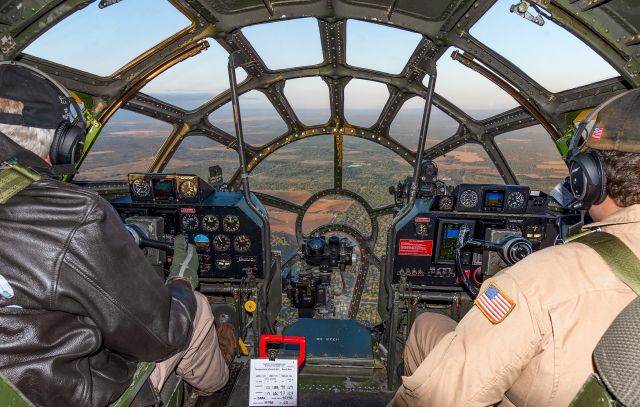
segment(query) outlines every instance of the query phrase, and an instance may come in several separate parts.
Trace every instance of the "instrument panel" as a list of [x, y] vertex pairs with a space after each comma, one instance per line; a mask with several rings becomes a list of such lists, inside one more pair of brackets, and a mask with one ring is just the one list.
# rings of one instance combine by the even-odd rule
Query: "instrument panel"
[[[391, 259], [392, 282], [396, 284], [403, 281], [412, 285], [456, 288], [461, 286], [456, 270], [456, 248], [461, 229], [468, 229], [470, 237], [495, 242], [507, 236], [523, 237], [530, 241], [534, 251], [555, 244], [560, 234], [560, 228], [557, 216], [539, 212], [541, 208], [546, 208], [546, 200], [541, 205], [539, 195], [530, 193], [528, 186], [515, 185], [460, 184], [457, 188], [457, 193], [451, 196], [440, 196], [416, 200], [413, 209], [395, 224], [395, 251]], [[478, 284], [504, 266], [497, 267], [501, 261], [496, 254], [477, 248], [462, 250], [461, 257], [463, 272]], [[531, 202], [536, 199], [536, 205], [533, 210]]]
[[[178, 234], [183, 234], [193, 243], [199, 255], [200, 266], [199, 271], [201, 277], [220, 278], [242, 278], [252, 275], [260, 279], [264, 275], [263, 262], [266, 250], [270, 250], [270, 242], [263, 242], [263, 226], [261, 218], [249, 208], [242, 192], [232, 192], [214, 191], [202, 186], [204, 182], [196, 176], [188, 175], [154, 174], [137, 174], [130, 174], [129, 180], [131, 195], [115, 199], [111, 203], [123, 219], [133, 216], [145, 216], [162, 217], [164, 221], [165, 240], [170, 241]], [[255, 206], [266, 215], [266, 210], [254, 195], [250, 195]]]

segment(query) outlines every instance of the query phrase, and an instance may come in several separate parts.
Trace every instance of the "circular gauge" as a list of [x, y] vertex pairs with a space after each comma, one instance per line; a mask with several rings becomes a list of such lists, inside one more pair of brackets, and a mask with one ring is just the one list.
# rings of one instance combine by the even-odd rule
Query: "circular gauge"
[[229, 250], [231, 246], [231, 242], [229, 238], [225, 235], [219, 234], [221, 235], [216, 235], [213, 239], [213, 247], [216, 251], [221, 252], [227, 251]]
[[439, 202], [439, 210], [444, 211], [449, 211], [453, 210], [454, 206], [454, 198], [451, 196], [441, 196]]
[[149, 184], [143, 179], [137, 179], [132, 182], [132, 190], [135, 196], [139, 198], [143, 198], [148, 196], [149, 195], [151, 190]]
[[197, 249], [202, 251], [206, 251], [209, 247], [210, 241], [207, 235], [199, 234], [194, 237], [193, 242]]
[[183, 214], [181, 220], [182, 229], [186, 231], [192, 231], [197, 229], [199, 225], [198, 215], [194, 214]]
[[524, 206], [525, 202], [525, 196], [522, 192], [518, 191], [514, 191], [508, 195], [506, 204], [508, 208], [513, 210], [522, 208]]
[[416, 235], [421, 236], [427, 236], [429, 232], [429, 223], [417, 222], [415, 224], [415, 231]]
[[460, 194], [460, 203], [462, 207], [467, 208], [471, 208], [475, 207], [478, 203], [479, 199], [477, 192], [473, 190], [469, 189], [464, 191]]
[[235, 232], [239, 230], [240, 226], [240, 221], [238, 217], [233, 215], [226, 215], [223, 219], [223, 230], [227, 232]]
[[245, 235], [239, 235], [234, 238], [233, 245], [235, 251], [237, 252], [244, 253], [248, 251], [251, 247], [251, 241], [249, 237]]
[[215, 215], [210, 214], [203, 216], [202, 220], [203, 228], [206, 231], [212, 232], [218, 230], [220, 223], [218, 217]]
[[190, 180], [186, 180], [179, 185], [179, 191], [183, 198], [194, 198], [197, 196], [198, 190], [197, 185], [194, 181]]
[[214, 263], [214, 267], [217, 269], [222, 270], [226, 270], [230, 268], [231, 266], [231, 258], [229, 255], [225, 254], [220, 254], [215, 257]]

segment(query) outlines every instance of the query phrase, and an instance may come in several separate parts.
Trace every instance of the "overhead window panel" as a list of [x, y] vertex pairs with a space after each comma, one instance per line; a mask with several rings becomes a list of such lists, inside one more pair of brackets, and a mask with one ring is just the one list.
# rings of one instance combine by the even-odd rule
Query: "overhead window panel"
[[542, 27], [509, 12], [513, 0], [498, 0], [490, 10], [471, 28], [470, 33], [479, 40], [499, 53], [544, 87], [553, 92], [557, 92], [588, 84], [597, 81], [619, 76], [619, 73], [592, 49], [568, 31], [547, 19]]
[[534, 189], [548, 192], [558, 183], [564, 180], [568, 175], [567, 167], [554, 143], [541, 125], [537, 125], [503, 134], [495, 138], [496, 143], [521, 184], [527, 185]]
[[321, 135], [296, 141], [276, 151], [255, 167], [251, 174], [251, 185], [253, 190], [270, 194], [282, 199], [301, 205], [313, 194], [322, 190], [332, 188], [334, 184], [333, 169], [333, 148], [334, 140], [332, 135]]
[[210, 177], [209, 167], [216, 165], [221, 166], [223, 181], [228, 182], [234, 174], [239, 166], [239, 161], [237, 152], [233, 149], [229, 149], [215, 141], [204, 136], [187, 136], [181, 143], [165, 167], [163, 172], [173, 173], [194, 174], [206, 180]]
[[309, 78], [303, 78], [288, 80], [285, 83], [284, 93], [299, 119], [307, 125], [320, 124], [326, 123], [330, 119], [329, 92], [328, 87], [324, 81], [318, 77], [313, 77]]
[[[435, 92], [444, 97], [474, 119], [484, 119], [515, 107], [519, 104], [506, 92], [485, 77], [450, 57], [455, 48], [449, 48], [437, 62], [437, 76]], [[430, 78], [426, 76], [423, 83], [426, 87]]]
[[[416, 96], [405, 102], [393, 121], [390, 126], [390, 136], [411, 150], [416, 151], [418, 146], [420, 131], [424, 111], [425, 99]], [[434, 105], [432, 107], [426, 143], [426, 148], [431, 147], [451, 136], [458, 130], [459, 123]]]
[[102, 9], [98, 8], [99, 1], [94, 2], [88, 6], [74, 13], [50, 29], [23, 51], [28, 54], [98, 75], [109, 76], [150, 48], [190, 25], [190, 20], [166, 0], [136, 0], [134, 1], [124, 1]]
[[[239, 101], [242, 118], [243, 133], [245, 142], [257, 146], [262, 145], [287, 132], [288, 128], [286, 124], [265, 95], [261, 91], [253, 90], [239, 96]], [[236, 136], [231, 103], [230, 101], [209, 115], [210, 122], [215, 126], [225, 131], [234, 137]]]
[[348, 20], [347, 25], [346, 48], [346, 61], [349, 65], [398, 75], [403, 69], [422, 38], [420, 34], [405, 30], [374, 23], [355, 20]]
[[170, 124], [153, 119], [146, 116], [120, 109], [113, 116], [106, 124], [81, 166], [74, 180], [89, 180], [93, 181], [110, 180], [126, 180], [129, 172], [145, 172], [151, 164], [156, 153], [170, 134], [173, 128]]
[[372, 126], [377, 120], [381, 112], [389, 97], [389, 93], [386, 85], [378, 82], [358, 79], [352, 79], [345, 88], [344, 95], [344, 112], [346, 120], [351, 124], [361, 126], [366, 128]]
[[259, 24], [240, 29], [269, 69], [276, 70], [302, 66], [315, 65], [323, 62], [323, 56], [317, 19], [313, 18], [303, 18]]
[[[218, 94], [230, 88], [229, 83], [227, 65], [229, 55], [227, 51], [215, 41], [209, 40], [210, 47], [198, 54], [170, 68], [148, 83], [141, 91], [152, 96], [187, 110], [195, 109]], [[242, 68], [237, 68], [236, 73], [238, 84], [248, 76]]]
[[442, 156], [438, 157], [434, 160], [438, 167], [439, 171], [439, 179], [450, 185], [456, 185], [462, 183], [475, 183], [502, 184], [504, 181], [483, 147], [477, 144], [466, 144]]

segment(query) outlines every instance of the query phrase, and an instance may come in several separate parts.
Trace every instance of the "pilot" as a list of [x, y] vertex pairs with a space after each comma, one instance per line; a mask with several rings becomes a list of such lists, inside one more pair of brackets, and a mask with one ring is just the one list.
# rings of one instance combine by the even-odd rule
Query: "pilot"
[[[598, 341], [614, 319], [637, 295], [618, 278], [600, 255], [584, 244], [569, 243], [548, 248], [535, 253], [483, 283], [474, 306], [458, 324], [441, 314], [425, 313], [418, 316], [409, 333], [404, 352], [405, 377], [391, 404], [401, 406], [567, 406], [574, 398], [594, 369], [592, 362], [592, 353]], [[640, 90], [631, 90], [602, 104], [593, 128], [587, 135], [581, 149], [582, 156], [574, 158], [583, 166], [572, 166], [572, 176], [578, 171], [588, 171], [589, 185], [576, 184], [584, 208], [588, 210], [595, 223], [587, 225], [588, 229], [605, 231], [617, 237], [639, 257], [640, 253], [640, 107]]]
[[[141, 251], [133, 242], [114, 209], [96, 193], [55, 179], [52, 164], [72, 164], [78, 152], [72, 144], [84, 140], [84, 133], [66, 120], [72, 104], [66, 89], [29, 67], [5, 62], [0, 67], [0, 161], [4, 166], [0, 176], [0, 219], [0, 373], [16, 385], [36, 406], [104, 406], [116, 400], [130, 384], [138, 361], [157, 361], [148, 389], [157, 392], [174, 369], [201, 394], [214, 392], [225, 384], [228, 378], [227, 361], [235, 348], [225, 355], [221, 352], [211, 310], [206, 297], [192, 290], [198, 285], [197, 256], [182, 236], [176, 238], [173, 264], [166, 283], [150, 265]], [[16, 184], [26, 178], [29, 186]], [[15, 173], [29, 176], [16, 179]]]

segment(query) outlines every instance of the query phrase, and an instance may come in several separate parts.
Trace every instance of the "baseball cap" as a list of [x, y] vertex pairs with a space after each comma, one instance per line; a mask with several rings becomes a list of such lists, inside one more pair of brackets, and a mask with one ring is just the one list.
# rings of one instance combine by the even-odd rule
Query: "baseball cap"
[[634, 89], [617, 95], [600, 105], [585, 118], [579, 125], [572, 143], [572, 150], [583, 150], [588, 148], [600, 150], [613, 150], [623, 152], [640, 153], [640, 89]]
[[16, 63], [0, 64], [0, 98], [10, 99], [16, 101], [22, 102], [24, 106], [21, 114], [0, 113], [0, 123], [47, 129], [56, 129], [62, 121], [67, 120], [73, 123], [74, 119], [69, 97], [49, 79], [31, 69]]

